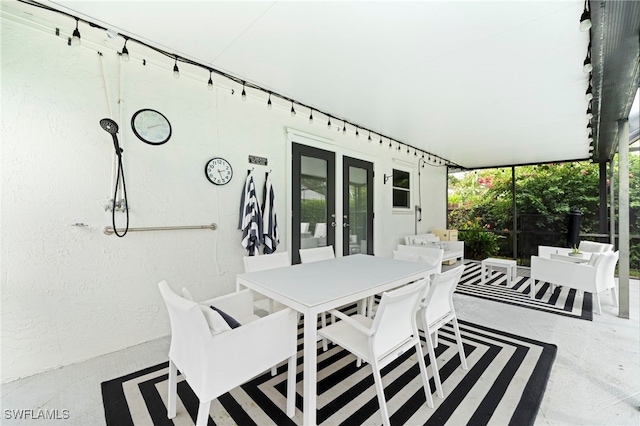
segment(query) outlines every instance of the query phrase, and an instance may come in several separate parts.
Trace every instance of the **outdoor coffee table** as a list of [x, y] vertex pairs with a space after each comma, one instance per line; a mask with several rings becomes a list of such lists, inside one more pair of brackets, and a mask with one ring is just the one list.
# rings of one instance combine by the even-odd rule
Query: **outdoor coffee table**
[[481, 261], [481, 283], [485, 285], [486, 278], [490, 278], [493, 272], [493, 267], [501, 267], [506, 268], [507, 272], [507, 280], [511, 283], [515, 281], [517, 273], [517, 264], [515, 260], [505, 259], [492, 258], [488, 258]]

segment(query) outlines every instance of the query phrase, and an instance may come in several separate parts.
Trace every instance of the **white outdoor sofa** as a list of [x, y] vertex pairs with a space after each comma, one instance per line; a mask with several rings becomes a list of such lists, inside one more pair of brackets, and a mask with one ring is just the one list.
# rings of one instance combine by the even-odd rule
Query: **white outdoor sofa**
[[[578, 251], [585, 253], [602, 253], [606, 252], [613, 251], [613, 246], [614, 245], [610, 244], [588, 241], [581, 241], [578, 247]], [[550, 254], [564, 255], [568, 255], [572, 250], [571, 248], [567, 248], [548, 246], [538, 246], [538, 256], [547, 259], [551, 258]]]
[[[442, 261], [446, 262], [451, 260], [456, 261], [460, 260], [464, 264], [464, 241], [445, 241], [443, 242], [437, 242], [421, 244], [412, 244], [398, 245], [398, 250], [408, 251], [414, 249], [412, 248], [419, 249], [423, 248], [430, 249], [440, 249], [444, 250]], [[415, 254], [422, 254], [419, 250]]]
[[614, 306], [618, 304], [617, 300], [616, 285], [614, 277], [615, 267], [619, 257], [619, 252], [608, 251], [592, 255], [589, 263], [574, 263], [562, 260], [545, 258], [537, 256], [531, 256], [531, 280], [530, 297], [535, 299], [535, 287], [536, 281], [543, 281], [551, 284], [551, 290], [556, 285], [593, 293], [594, 298], [593, 309], [597, 314], [601, 314], [600, 293], [606, 290], [610, 290]]

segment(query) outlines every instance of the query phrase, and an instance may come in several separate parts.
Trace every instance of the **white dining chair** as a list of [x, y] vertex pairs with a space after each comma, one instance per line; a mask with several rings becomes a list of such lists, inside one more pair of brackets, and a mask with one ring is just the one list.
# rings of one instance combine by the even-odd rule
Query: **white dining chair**
[[325, 260], [331, 259], [335, 259], [335, 254], [333, 248], [330, 244], [329, 246], [318, 247], [305, 249], [300, 249], [299, 251], [301, 263], [308, 263]]
[[453, 294], [466, 266], [462, 265], [448, 271], [432, 276], [428, 290], [418, 313], [418, 327], [424, 331], [425, 338], [437, 391], [438, 397], [443, 398], [444, 394], [438, 370], [435, 348], [438, 343], [438, 330], [448, 323], [452, 322], [462, 368], [467, 371], [468, 368], [453, 302]]
[[327, 224], [325, 223], [316, 223], [314, 233], [314, 238], [319, 238], [326, 237], [327, 233]]
[[[254, 256], [244, 256], [243, 260], [245, 272], [253, 272], [278, 268], [281, 267], [291, 266], [291, 261], [288, 252], [283, 252], [281, 253], [274, 253], [266, 255]], [[254, 305], [259, 309], [271, 313], [287, 308], [286, 306], [263, 295], [254, 291]], [[277, 366], [272, 366], [272, 376], [277, 376]]]
[[[169, 384], [167, 410], [168, 418], [174, 418], [176, 414], [177, 369], [200, 401], [195, 426], [207, 425], [212, 400], [246, 382], [279, 362], [288, 360], [286, 413], [291, 418], [295, 413], [295, 397], [297, 346], [297, 318], [295, 310], [286, 309], [261, 318], [253, 315], [253, 294], [248, 289], [199, 303], [177, 295], [166, 282], [162, 281], [157, 285], [168, 310], [171, 328], [171, 340], [169, 352]], [[219, 312], [209, 307], [214, 306], [242, 324], [233, 329]]]
[[[280, 253], [274, 253], [266, 255], [254, 256], [243, 256], [244, 269], [246, 273], [272, 269], [289, 266], [291, 266], [291, 261], [288, 252], [284, 252]], [[258, 308], [262, 309], [270, 313], [285, 308], [285, 306], [268, 298], [265, 296], [254, 292], [254, 302]]]
[[341, 320], [319, 330], [319, 334], [334, 342], [371, 365], [373, 372], [374, 379], [383, 425], [389, 425], [389, 415], [386, 404], [383, 385], [380, 370], [412, 348], [416, 349], [416, 356], [428, 406], [433, 408], [433, 401], [416, 321], [416, 317], [427, 281], [423, 279], [409, 285], [382, 294], [377, 313], [374, 319], [359, 314], [348, 316], [337, 310], [330, 311]]
[[[311, 248], [305, 249], [299, 249], [300, 258], [302, 263], [310, 263], [324, 260], [335, 259], [335, 254], [332, 246], [324, 246], [322, 247]], [[320, 316], [321, 322], [321, 326], [324, 327], [327, 325], [326, 313], [321, 313]], [[322, 339], [323, 351], [328, 351], [328, 344], [327, 339]]]

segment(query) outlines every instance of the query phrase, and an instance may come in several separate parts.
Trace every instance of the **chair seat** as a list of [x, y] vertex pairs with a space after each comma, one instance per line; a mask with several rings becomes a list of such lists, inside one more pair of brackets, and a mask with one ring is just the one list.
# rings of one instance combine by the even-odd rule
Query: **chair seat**
[[[319, 330], [318, 334], [333, 342], [338, 344], [351, 352], [358, 357], [363, 359], [364, 361], [369, 362], [368, 336], [359, 331], [345, 321], [338, 321]], [[373, 323], [373, 319], [367, 317], [359, 314], [356, 314], [349, 317], [369, 329]]]

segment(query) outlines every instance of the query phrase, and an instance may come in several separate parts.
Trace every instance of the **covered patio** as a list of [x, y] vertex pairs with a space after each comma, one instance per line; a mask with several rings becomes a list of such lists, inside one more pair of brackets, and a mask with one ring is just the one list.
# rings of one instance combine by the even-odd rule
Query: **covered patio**
[[[34, 424], [33, 413], [44, 410], [66, 424], [115, 424], [100, 384], [130, 375], [135, 393], [125, 395], [134, 425], [164, 422], [166, 414], [134, 389], [153, 389], [155, 398], [163, 399], [166, 386], [153, 370], [153, 378], [139, 387], [149, 369], [167, 361], [171, 326], [156, 284], [165, 279], [176, 290], [186, 286], [198, 301], [234, 292], [247, 250], [240, 228], [245, 190], [254, 185], [257, 198], [265, 199], [268, 187], [280, 234], [272, 234], [276, 253], [286, 252], [295, 263], [304, 244], [333, 246], [337, 258], [365, 254], [389, 258], [405, 236], [447, 228], [448, 172], [587, 160], [599, 165], [599, 238], [614, 243], [618, 251], [619, 308], [605, 294], [602, 315], [594, 315], [592, 322], [458, 293], [453, 297], [474, 368], [474, 375], [448, 365], [442, 387], [457, 400], [436, 398], [437, 408], [450, 411], [446, 420], [434, 423], [461, 424], [477, 420], [473, 410], [462, 403], [481, 399], [496, 414], [477, 423], [508, 424], [512, 407], [526, 407], [533, 424], [638, 424], [640, 331], [638, 279], [630, 279], [629, 252], [638, 248], [629, 231], [630, 144], [638, 139], [638, 111], [632, 107], [640, 79], [640, 1], [79, 2], [15, 0], [2, 2], [2, 424]], [[340, 406], [328, 390], [319, 406], [321, 424], [350, 423], [359, 407]], [[521, 369], [509, 369], [510, 356], [543, 352], [551, 374], [521, 374]], [[244, 407], [261, 405], [245, 394], [227, 402], [215, 424], [236, 424], [245, 416]], [[412, 402], [391, 402], [398, 424], [424, 424], [422, 411], [401, 414]], [[487, 334], [486, 353], [499, 352], [507, 367], [497, 367], [488, 361], [486, 373], [478, 372]], [[519, 381], [536, 388], [536, 398], [513, 400]], [[183, 416], [176, 420], [191, 424], [193, 397], [184, 398]], [[518, 286], [526, 287], [530, 276], [528, 267], [518, 267]], [[331, 364], [339, 349], [317, 353], [321, 364]], [[474, 281], [478, 264], [467, 260], [467, 282]], [[612, 178], [614, 154], [619, 174], [616, 188], [605, 181]], [[371, 412], [354, 424], [379, 424]], [[351, 390], [356, 374], [345, 377], [340, 386]], [[270, 416], [245, 410], [255, 423]], [[512, 229], [514, 258], [518, 252], [517, 226]], [[164, 118], [145, 127], [136, 118]], [[301, 404], [291, 422], [303, 425]], [[264, 392], [278, 400], [278, 384]], [[315, 205], [313, 221], [304, 208]]]

